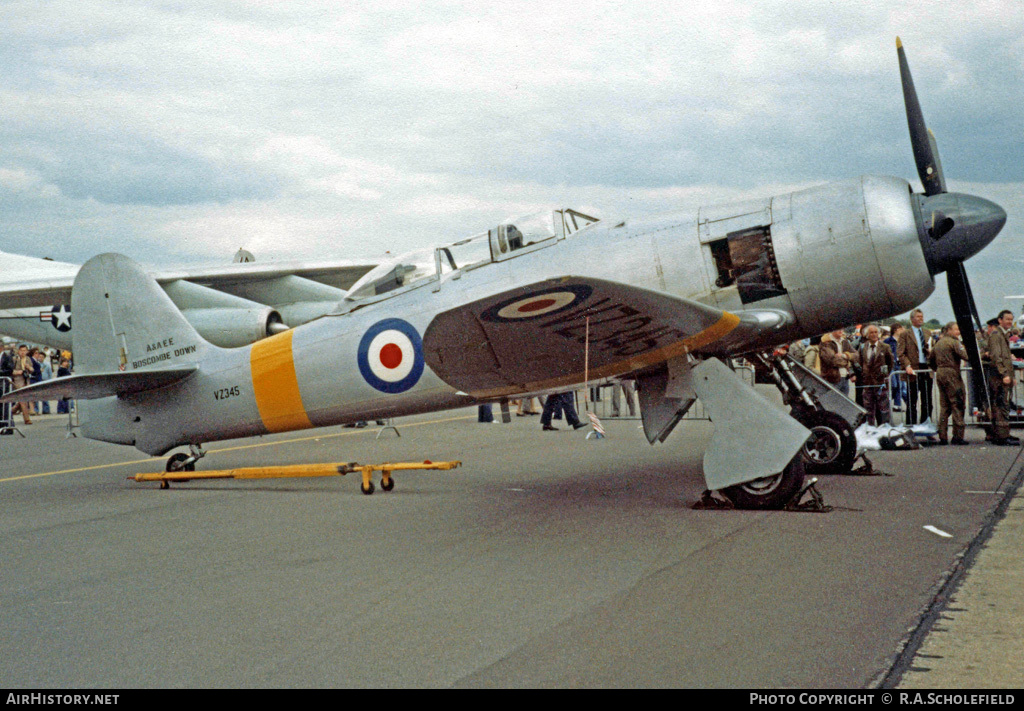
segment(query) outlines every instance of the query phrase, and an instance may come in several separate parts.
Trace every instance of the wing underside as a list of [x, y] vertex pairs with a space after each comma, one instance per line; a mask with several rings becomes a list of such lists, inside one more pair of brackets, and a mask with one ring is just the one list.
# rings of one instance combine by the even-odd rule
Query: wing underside
[[611, 281], [580, 277], [564, 277], [531, 284], [464, 305], [438, 315], [426, 329], [423, 339], [425, 360], [447, 384], [481, 399], [563, 388], [598, 379], [626, 374], [684, 354], [741, 342], [769, 327], [776, 327], [785, 316], [765, 320], [764, 315], [733, 314], [700, 303]]

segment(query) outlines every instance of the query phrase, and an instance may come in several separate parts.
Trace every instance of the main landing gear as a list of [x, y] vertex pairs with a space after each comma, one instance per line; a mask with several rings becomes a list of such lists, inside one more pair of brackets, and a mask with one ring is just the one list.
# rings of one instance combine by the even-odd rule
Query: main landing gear
[[811, 476], [826, 474], [850, 474], [857, 456], [857, 444], [855, 430], [865, 419], [866, 411], [834, 389], [817, 375], [799, 363], [785, 356], [757, 354], [754, 359], [780, 391], [786, 404], [790, 406], [790, 415], [812, 432], [802, 450], [805, 473]]
[[748, 509], [781, 509], [793, 500], [804, 486], [805, 466], [802, 456], [798, 455], [778, 474], [758, 479], [722, 489], [721, 493], [737, 508]]
[[809, 410], [794, 407], [790, 414], [812, 432], [802, 451], [806, 473], [810, 475], [829, 474], [849, 474], [852, 470], [857, 451], [856, 437], [853, 429], [848, 422], [836, 413], [825, 410]]

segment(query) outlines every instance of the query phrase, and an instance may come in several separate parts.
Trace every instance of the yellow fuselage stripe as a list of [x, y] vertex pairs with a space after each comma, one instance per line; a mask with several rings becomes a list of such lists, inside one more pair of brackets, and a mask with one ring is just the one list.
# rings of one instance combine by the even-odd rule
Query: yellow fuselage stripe
[[257, 406], [264, 425], [269, 432], [280, 432], [313, 427], [303, 405], [295, 367], [292, 347], [293, 331], [290, 330], [256, 342], [252, 345], [250, 360], [253, 387]]

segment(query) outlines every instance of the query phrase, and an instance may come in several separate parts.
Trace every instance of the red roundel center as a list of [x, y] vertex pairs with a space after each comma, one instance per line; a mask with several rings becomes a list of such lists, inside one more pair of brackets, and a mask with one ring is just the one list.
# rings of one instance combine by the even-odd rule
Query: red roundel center
[[385, 367], [391, 369], [397, 368], [401, 364], [403, 357], [402, 351], [400, 347], [393, 343], [388, 343], [381, 348], [379, 356], [381, 364]]
[[521, 313], [527, 313], [547, 308], [555, 304], [556, 300], [552, 298], [548, 298], [546, 299], [538, 299], [522, 305], [517, 308], [517, 311]]

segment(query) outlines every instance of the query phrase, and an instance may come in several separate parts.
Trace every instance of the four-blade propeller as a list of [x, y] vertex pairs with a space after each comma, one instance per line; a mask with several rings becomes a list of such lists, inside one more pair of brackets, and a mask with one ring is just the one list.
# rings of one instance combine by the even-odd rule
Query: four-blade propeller
[[926, 126], [902, 43], [898, 37], [896, 41], [900, 72], [913, 153], [924, 191], [923, 196], [918, 196], [923, 230], [921, 241], [931, 274], [946, 272], [950, 299], [970, 362], [975, 391], [988, 395], [975, 329], [983, 330], [963, 263], [993, 240], [1006, 222], [1006, 213], [1000, 206], [977, 196], [948, 192], [934, 136]]

